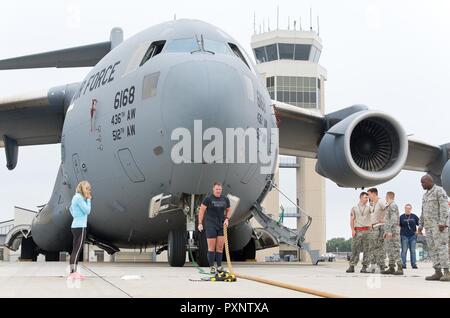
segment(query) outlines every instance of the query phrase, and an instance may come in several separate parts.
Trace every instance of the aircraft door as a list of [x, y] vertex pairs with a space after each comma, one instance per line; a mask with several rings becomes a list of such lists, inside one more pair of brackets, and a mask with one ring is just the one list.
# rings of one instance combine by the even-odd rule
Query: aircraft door
[[83, 169], [81, 165], [79, 156], [76, 152], [72, 157], [72, 162], [75, 175], [78, 183], [83, 180], [85, 179], [84, 176]]
[[135, 183], [142, 182], [146, 181], [144, 176], [133, 157], [131, 151], [127, 148], [124, 149], [120, 149], [118, 152], [118, 157], [124, 171], [130, 180], [131, 181]]

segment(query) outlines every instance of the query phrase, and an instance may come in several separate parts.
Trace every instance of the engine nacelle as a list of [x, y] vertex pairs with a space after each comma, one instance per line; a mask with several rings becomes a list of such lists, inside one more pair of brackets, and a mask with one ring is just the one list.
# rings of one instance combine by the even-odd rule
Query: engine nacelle
[[406, 162], [408, 150], [408, 140], [403, 128], [395, 119], [382, 112], [365, 110], [354, 113], [331, 127], [326, 133], [320, 142], [316, 167], [316, 171], [323, 176], [329, 178], [340, 186], [357, 188], [377, 185], [393, 178], [400, 172]]
[[442, 186], [448, 195], [449, 193], [450, 195], [450, 160], [448, 160], [444, 166], [441, 175], [441, 180]]

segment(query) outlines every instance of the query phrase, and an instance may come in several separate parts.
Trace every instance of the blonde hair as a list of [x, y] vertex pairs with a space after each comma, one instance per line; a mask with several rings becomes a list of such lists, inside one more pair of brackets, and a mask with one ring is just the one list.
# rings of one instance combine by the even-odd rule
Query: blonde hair
[[76, 192], [80, 194], [85, 198], [87, 198], [87, 192], [86, 188], [89, 187], [90, 187], [90, 183], [87, 181], [82, 181], [77, 185]]

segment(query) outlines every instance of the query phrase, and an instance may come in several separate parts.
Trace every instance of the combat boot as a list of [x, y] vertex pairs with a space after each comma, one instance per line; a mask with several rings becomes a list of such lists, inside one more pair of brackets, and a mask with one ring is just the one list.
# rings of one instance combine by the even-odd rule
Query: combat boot
[[361, 268], [360, 273], [369, 273], [368, 269], [367, 271], [367, 266], [363, 265], [362, 270]]
[[435, 273], [432, 275], [425, 278], [425, 279], [429, 281], [433, 281], [440, 280], [440, 279], [443, 275], [441, 269], [439, 268], [435, 268]]
[[446, 282], [450, 281], [450, 275], [449, 270], [448, 268], [444, 268], [444, 273], [442, 277], [441, 276], [440, 281], [446, 281]]
[[348, 273], [354, 273], [355, 271], [355, 267], [352, 265], [350, 265], [348, 269], [345, 271]]
[[[385, 270], [383, 270], [379, 273], [384, 274], [394, 274], [395, 272], [395, 265], [389, 265], [389, 268]], [[381, 271], [381, 268], [380, 269]]]
[[402, 263], [397, 263], [397, 271], [394, 272], [393, 275], [402, 275], [404, 274], [403, 271]]

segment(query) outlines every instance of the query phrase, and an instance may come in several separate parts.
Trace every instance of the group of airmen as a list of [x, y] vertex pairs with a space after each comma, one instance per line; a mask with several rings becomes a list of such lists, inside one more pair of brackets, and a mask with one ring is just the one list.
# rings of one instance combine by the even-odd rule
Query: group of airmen
[[[399, 210], [395, 200], [395, 192], [387, 192], [385, 200], [378, 197], [378, 192], [376, 188], [370, 188], [365, 192], [361, 192], [358, 204], [351, 209], [350, 225], [352, 230], [352, 254], [350, 260], [350, 265], [346, 272], [353, 273], [359, 260], [360, 252], [363, 256], [361, 273], [374, 273], [378, 265], [381, 274], [403, 275], [403, 266], [400, 254], [400, 237]], [[426, 280], [441, 281], [450, 281], [449, 266], [449, 203], [445, 190], [434, 183], [433, 179], [430, 175], [426, 175], [421, 178], [421, 184], [425, 191], [422, 201], [422, 211], [416, 235], [422, 235], [424, 230], [429, 253], [435, 273], [425, 278]], [[386, 254], [388, 263], [386, 267]]]

